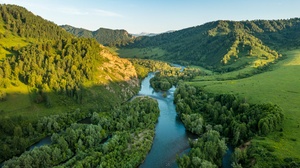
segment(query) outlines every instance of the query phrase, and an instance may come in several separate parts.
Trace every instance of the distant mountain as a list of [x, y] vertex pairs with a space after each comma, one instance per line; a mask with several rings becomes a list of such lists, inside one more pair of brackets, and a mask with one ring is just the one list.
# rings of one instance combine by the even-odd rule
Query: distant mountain
[[76, 36], [81, 37], [89, 38], [93, 38], [93, 32], [82, 28], [76, 28], [72, 26], [68, 25], [62, 25], [59, 27], [61, 27], [67, 31], [68, 32]]
[[61, 27], [72, 34], [79, 37], [94, 38], [101, 44], [108, 46], [120, 46], [128, 44], [134, 40], [134, 37], [125, 30], [115, 30], [103, 28], [99, 28], [99, 29], [95, 31], [85, 30], [87, 29], [73, 27], [69, 25], [63, 25], [59, 27]]
[[[147, 48], [152, 52], [152, 48], [160, 48], [159, 52], [164, 51], [164, 56], [154, 53], [146, 58], [166, 60], [166, 61], [186, 63], [203, 66], [212, 69], [232, 70], [244, 67], [246, 65], [252, 65], [257, 67], [262, 66], [274, 61], [280, 57], [279, 49], [291, 47], [296, 47], [300, 45], [300, 19], [296, 18], [295, 19], [283, 20], [266, 20], [244, 21], [227, 21], [223, 20], [211, 22], [201, 25], [169, 33], [165, 33], [150, 37], [145, 36], [136, 38], [134, 42], [120, 49], [120, 56], [127, 57], [131, 57], [131, 55], [125, 54], [122, 53], [122, 49], [127, 49], [126, 53], [131, 53], [127, 51], [133, 49], [139, 49], [134, 51]], [[135, 57], [144, 58], [146, 56], [135, 54]], [[146, 49], [144, 53], [148, 52]]]
[[135, 34], [131, 34], [135, 37], [146, 36], [151, 36], [149, 37], [154, 36], [155, 36], [159, 34], [153, 33], [141, 32], [143, 33]]
[[139, 34], [131, 34], [136, 37], [145, 36], [151, 37], [154, 36], [165, 33], [171, 33], [175, 31], [173, 30], [171, 30], [166, 32], [160, 33], [151, 33], [143, 32]]

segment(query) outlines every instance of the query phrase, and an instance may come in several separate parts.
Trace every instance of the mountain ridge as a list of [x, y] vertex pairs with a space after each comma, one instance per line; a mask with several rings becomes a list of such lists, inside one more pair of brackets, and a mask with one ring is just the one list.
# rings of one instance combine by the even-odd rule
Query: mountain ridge
[[134, 40], [134, 36], [128, 33], [126, 30], [122, 29], [116, 29], [116, 30], [105, 28], [100, 28], [94, 31], [92, 31], [82, 28], [78, 28], [68, 25], [61, 25], [60, 27], [64, 29], [68, 32], [78, 37], [93, 38], [94, 38], [101, 44], [102, 44], [106, 46], [119, 46], [126, 45]]
[[[270, 20], [235, 21], [220, 20], [206, 23], [202, 25], [187, 28], [169, 33], [165, 33], [150, 37], [139, 37], [135, 39], [133, 43], [130, 43], [119, 50], [121, 57], [133, 57], [131, 52], [122, 52], [122, 49], [129, 51], [133, 49], [139, 50], [143, 48], [147, 48], [150, 50], [154, 48], [159, 48], [165, 51], [165, 55], [160, 55], [156, 53], [152, 53], [152, 56], [147, 56], [147, 58], [157, 59], [182, 63], [186, 62], [190, 64], [199, 65], [211, 69], [220, 69], [221, 71], [225, 71], [242, 68], [244, 63], [254, 67], [263, 66], [273, 62], [281, 56], [278, 52], [278, 48], [291, 47], [297, 47], [300, 42], [300, 33], [297, 31], [300, 26], [300, 18], [292, 18], [294, 19]], [[137, 57], [142, 58], [146, 56], [137, 55]]]

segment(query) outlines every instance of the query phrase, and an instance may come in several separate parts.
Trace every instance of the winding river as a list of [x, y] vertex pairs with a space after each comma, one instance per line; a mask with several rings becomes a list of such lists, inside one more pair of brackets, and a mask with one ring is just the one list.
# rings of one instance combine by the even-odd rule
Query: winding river
[[153, 98], [157, 100], [159, 105], [160, 113], [156, 127], [154, 141], [151, 149], [144, 162], [140, 166], [141, 168], [166, 167], [177, 167], [176, 160], [176, 156], [181, 154], [187, 151], [190, 147], [188, 143], [188, 138], [193, 138], [193, 135], [188, 133], [185, 128], [183, 124], [177, 116], [175, 109], [175, 105], [173, 103], [175, 87], [171, 88], [167, 93], [167, 97], [163, 98], [162, 93], [156, 92], [155, 93], [153, 89], [150, 85], [150, 80], [154, 75], [154, 73], [149, 73], [148, 77], [143, 80], [141, 85], [141, 89], [137, 96], [148, 96]]

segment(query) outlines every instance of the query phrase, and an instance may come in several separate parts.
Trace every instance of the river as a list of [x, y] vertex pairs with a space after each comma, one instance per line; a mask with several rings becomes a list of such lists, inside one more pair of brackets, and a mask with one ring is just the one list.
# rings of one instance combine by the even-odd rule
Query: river
[[139, 91], [138, 96], [148, 96], [154, 98], [158, 101], [160, 112], [157, 125], [156, 125], [154, 141], [151, 149], [144, 162], [140, 166], [141, 168], [166, 167], [177, 167], [176, 160], [176, 156], [181, 154], [187, 151], [190, 147], [188, 143], [188, 138], [194, 138], [196, 137], [187, 132], [182, 122], [177, 116], [174, 103], [173, 103], [175, 87], [172, 87], [167, 93], [167, 97], [163, 97], [161, 92], [154, 92], [153, 88], [150, 85], [150, 80], [154, 75], [154, 73], [149, 73], [148, 77], [147, 77], [142, 81], [140, 93]]

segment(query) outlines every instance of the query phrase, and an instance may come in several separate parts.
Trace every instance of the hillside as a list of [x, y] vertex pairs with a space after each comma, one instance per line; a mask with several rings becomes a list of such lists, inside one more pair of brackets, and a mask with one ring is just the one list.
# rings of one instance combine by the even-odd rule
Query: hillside
[[276, 20], [234, 21], [220, 21], [210, 22], [202, 25], [181, 30], [169, 33], [162, 34], [152, 37], [142, 37], [136, 38], [134, 42], [126, 46], [119, 49], [120, 57], [132, 57], [156, 59], [202, 66], [212, 70], [222, 72], [231, 71], [248, 67], [262, 67], [272, 62], [281, 57], [280, 49], [289, 47], [291, 48], [299, 46], [300, 35], [298, 30], [300, 25], [300, 19], [296, 18], [287, 20]]
[[[110, 52], [109, 49], [101, 45], [94, 39], [79, 38], [75, 37], [53, 23], [45, 20], [21, 7], [13, 5], [0, 5], [0, 108], [0, 132], [1, 138], [0, 151], [5, 151], [0, 153], [0, 162], [13, 156], [22, 153], [26, 148], [45, 136], [58, 131], [71, 125], [71, 124], [88, 116], [95, 111], [107, 111], [127, 100], [138, 91], [139, 83], [135, 69], [131, 63], [127, 59], [122, 59]], [[53, 119], [59, 118], [58, 123], [54, 124]]]
[[29, 11], [28, 12], [25, 8], [13, 5], [0, 5], [0, 60], [4, 59], [6, 55], [10, 55], [12, 47], [16, 49], [24, 46], [30, 43], [35, 42], [40, 42], [46, 40], [53, 40], [57, 39], [68, 38], [72, 36], [68, 33], [63, 31], [56, 25], [51, 22], [44, 19], [40, 17], [35, 15]]
[[104, 45], [107, 46], [121, 46], [126, 45], [133, 41], [134, 39], [135, 38], [131, 35], [125, 30], [115, 30], [103, 28], [99, 28], [99, 29], [95, 31], [91, 31], [84, 29], [80, 28], [76, 28], [69, 25], [62, 25], [61, 27], [65, 29], [68, 32], [78, 37], [95, 38], [99, 43]]

